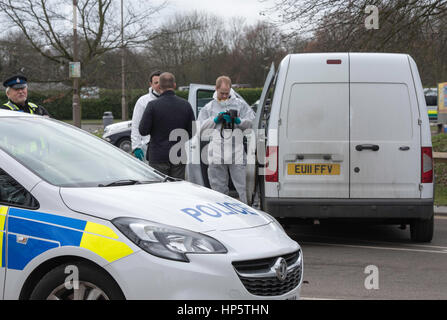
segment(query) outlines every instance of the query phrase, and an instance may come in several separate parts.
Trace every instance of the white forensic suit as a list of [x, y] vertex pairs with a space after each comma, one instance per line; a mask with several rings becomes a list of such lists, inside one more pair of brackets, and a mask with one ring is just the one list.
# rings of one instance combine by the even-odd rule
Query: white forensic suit
[[[198, 119], [200, 126], [202, 140], [210, 140], [208, 147], [208, 177], [212, 189], [225, 194], [229, 194], [229, 174], [242, 202], [247, 203], [246, 186], [246, 156], [243, 144], [243, 131], [252, 127], [252, 123], [255, 118], [255, 114], [248, 104], [236, 96], [234, 91], [231, 90], [229, 99], [222, 102], [217, 101], [217, 93], [214, 94], [214, 99], [202, 108], [199, 114]], [[221, 131], [224, 120], [216, 124], [214, 120], [221, 112], [226, 112], [230, 110], [237, 110], [241, 123], [234, 125], [235, 130], [227, 129]]]
[[151, 88], [149, 88], [149, 93], [140, 97], [137, 101], [133, 112], [131, 130], [131, 137], [132, 151], [138, 148], [142, 149], [146, 156], [147, 150], [147, 145], [150, 140], [150, 135], [144, 137], [140, 135], [139, 130], [139, 126], [144, 112], [149, 102], [158, 98], [160, 95]]

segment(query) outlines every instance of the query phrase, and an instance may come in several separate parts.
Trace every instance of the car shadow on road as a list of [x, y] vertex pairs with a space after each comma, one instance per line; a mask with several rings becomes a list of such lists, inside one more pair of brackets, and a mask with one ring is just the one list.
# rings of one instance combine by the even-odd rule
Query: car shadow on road
[[293, 222], [281, 223], [285, 228], [286, 232], [295, 240], [299, 242], [343, 243], [344, 244], [364, 244], [368, 242], [378, 243], [381, 242], [401, 244], [412, 244], [410, 237], [410, 230], [408, 224], [404, 230], [398, 225], [390, 225], [378, 223], [352, 221], [320, 220], [317, 224], [311, 223], [303, 223]]

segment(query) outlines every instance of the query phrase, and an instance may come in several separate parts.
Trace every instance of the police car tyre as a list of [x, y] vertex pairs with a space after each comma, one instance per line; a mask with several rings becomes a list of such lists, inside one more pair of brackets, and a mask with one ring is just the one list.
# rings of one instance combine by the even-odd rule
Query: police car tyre
[[433, 216], [429, 219], [422, 220], [420, 219], [416, 219], [411, 222], [410, 227], [411, 240], [415, 242], [429, 242], [432, 240], [434, 231], [434, 218]]
[[[87, 300], [91, 299], [98, 300], [124, 300], [125, 298], [121, 290], [112, 277], [104, 271], [86, 263], [79, 262], [75, 263], [67, 263], [53, 269], [46, 274], [38, 283], [34, 289], [30, 297], [31, 300], [53, 300], [57, 299], [66, 300]], [[78, 268], [79, 282], [79, 289], [85, 290], [82, 297], [75, 297], [73, 289], [67, 289], [72, 282], [74, 273], [66, 272], [66, 268], [70, 266], [75, 266]]]
[[131, 152], [132, 147], [131, 146], [131, 140], [128, 138], [123, 138], [118, 141], [117, 146], [121, 149], [127, 152]]

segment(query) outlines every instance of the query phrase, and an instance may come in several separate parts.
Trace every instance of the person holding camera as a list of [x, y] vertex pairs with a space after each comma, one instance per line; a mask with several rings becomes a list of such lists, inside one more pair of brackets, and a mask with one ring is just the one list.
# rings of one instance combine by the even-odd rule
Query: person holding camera
[[243, 131], [252, 127], [252, 123], [255, 118], [255, 114], [245, 101], [239, 99], [231, 88], [232, 84], [231, 79], [226, 76], [222, 76], [216, 79], [216, 91], [212, 100], [202, 108], [199, 114], [198, 119], [201, 125], [201, 134], [203, 140], [211, 139], [208, 148], [208, 178], [212, 189], [225, 194], [229, 194], [229, 189], [228, 184], [230, 175], [239, 196], [240, 201], [247, 203], [246, 188], [246, 175], [245, 171], [246, 163], [246, 156], [243, 143]]

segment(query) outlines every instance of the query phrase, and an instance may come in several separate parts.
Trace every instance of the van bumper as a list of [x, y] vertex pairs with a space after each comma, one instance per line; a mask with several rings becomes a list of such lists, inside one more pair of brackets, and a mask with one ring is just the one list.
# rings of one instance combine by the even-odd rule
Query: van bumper
[[433, 199], [289, 199], [265, 198], [265, 208], [268, 213], [275, 217], [294, 218], [366, 218], [393, 219], [397, 218], [410, 219], [414, 218], [421, 219], [429, 219], [434, 215]]

